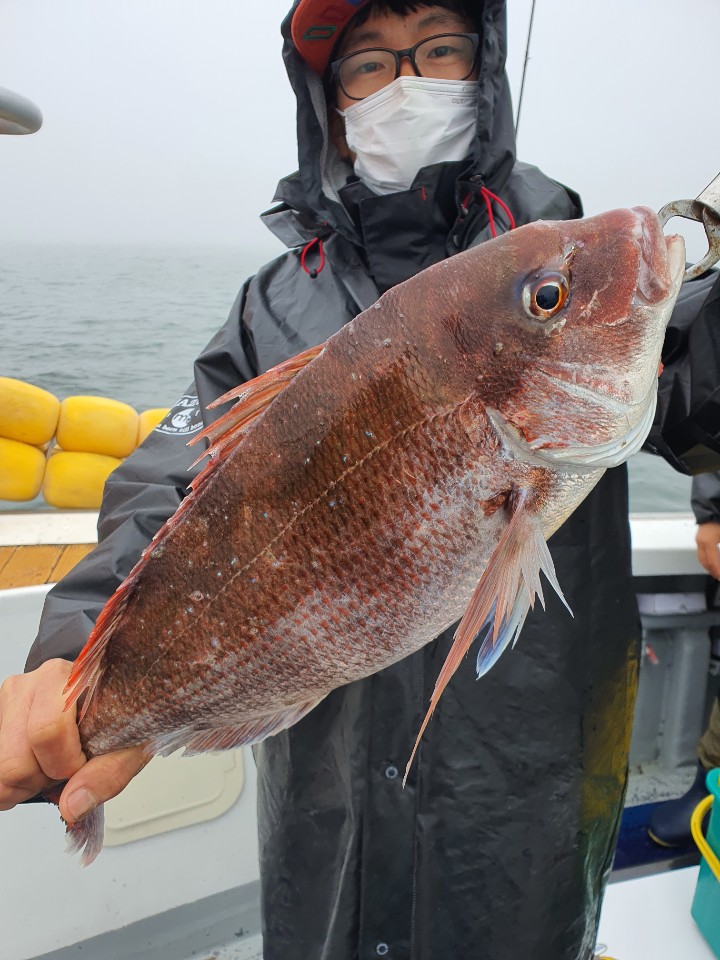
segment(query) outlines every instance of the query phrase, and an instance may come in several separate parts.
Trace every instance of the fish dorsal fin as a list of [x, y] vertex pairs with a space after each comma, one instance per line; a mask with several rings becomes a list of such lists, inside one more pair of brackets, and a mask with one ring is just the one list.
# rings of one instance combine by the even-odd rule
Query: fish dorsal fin
[[186, 756], [215, 751], [222, 751], [257, 742], [293, 725], [314, 708], [323, 697], [295, 704], [274, 714], [269, 714], [234, 725], [207, 729], [187, 728], [160, 735], [149, 743], [152, 754], [167, 755], [183, 748]]
[[488, 671], [508, 645], [516, 640], [529, 610], [534, 607], [536, 594], [545, 607], [539, 574], [541, 570], [567, 607], [556, 576], [552, 559], [544, 538], [539, 518], [530, 505], [530, 496], [522, 493], [519, 498], [511, 498], [517, 505], [510, 522], [497, 544], [455, 634], [454, 641], [436, 682], [429, 708], [419, 733], [405, 772], [406, 779], [422, 736], [446, 686], [475, 639], [486, 631], [477, 660], [478, 677]]
[[324, 343], [307, 350], [270, 369], [264, 374], [232, 389], [208, 405], [208, 409], [213, 409], [231, 400], [237, 401], [228, 411], [190, 440], [188, 447], [208, 438], [210, 444], [191, 465], [194, 466], [205, 457], [210, 457], [209, 461], [190, 485], [192, 493], [183, 503], [168, 523], [171, 527], [195, 499], [192, 494], [197, 495], [230, 453], [241, 441], [248, 427], [263, 413], [299, 372], [320, 355], [325, 347]]
[[84, 700], [78, 718], [78, 724], [84, 719], [93, 700], [93, 695], [102, 677], [104, 669], [104, 655], [116, 624], [122, 615], [127, 605], [132, 587], [136, 578], [135, 573], [139, 565], [135, 566], [129, 577], [125, 580], [108, 601], [102, 611], [85, 645], [75, 661], [64, 691], [68, 695], [64, 710], [68, 710], [84, 693]]
[[212, 409], [234, 398], [237, 402], [229, 411], [192, 439], [189, 446], [204, 438], [210, 439], [211, 444], [197, 460], [209, 455], [211, 459], [190, 485], [191, 491], [175, 512], [157, 533], [128, 577], [105, 605], [83, 649], [75, 662], [65, 690], [68, 694], [65, 709], [71, 707], [85, 693], [78, 723], [86, 716], [104, 669], [104, 655], [116, 624], [126, 608], [134, 582], [145, 561], [147, 553], [156, 550], [197, 498], [200, 491], [229, 453], [240, 441], [250, 423], [260, 416], [291, 380], [324, 350], [324, 343], [307, 350], [272, 368], [264, 374], [231, 390], [209, 405]]
[[198, 475], [190, 484], [191, 493], [185, 498], [177, 510], [155, 537], [152, 546], [154, 550], [197, 499], [198, 495], [230, 453], [241, 441], [249, 425], [262, 414], [295, 376], [322, 353], [325, 343], [307, 350], [270, 369], [264, 374], [234, 388], [207, 406], [213, 409], [233, 399], [237, 401], [231, 409], [189, 441], [187, 446], [191, 446], [203, 439], [209, 439], [210, 444], [194, 462], [192, 467], [207, 455], [210, 459]]
[[189, 441], [188, 446], [192, 446], [203, 439], [209, 439], [210, 445], [200, 458], [207, 455], [220, 458], [236, 445], [249, 425], [264, 412], [275, 398], [299, 372], [320, 355], [325, 347], [324, 343], [307, 350], [270, 369], [264, 374], [232, 389], [207, 406], [213, 409], [231, 400], [237, 401], [227, 412]]

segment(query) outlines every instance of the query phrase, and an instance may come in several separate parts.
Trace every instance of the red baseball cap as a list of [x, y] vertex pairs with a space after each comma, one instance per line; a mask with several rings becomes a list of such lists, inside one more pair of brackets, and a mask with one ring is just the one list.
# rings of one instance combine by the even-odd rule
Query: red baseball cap
[[299, 53], [311, 69], [321, 76], [325, 72], [338, 37], [349, 21], [368, 0], [301, 0], [293, 15], [291, 29], [292, 39]]

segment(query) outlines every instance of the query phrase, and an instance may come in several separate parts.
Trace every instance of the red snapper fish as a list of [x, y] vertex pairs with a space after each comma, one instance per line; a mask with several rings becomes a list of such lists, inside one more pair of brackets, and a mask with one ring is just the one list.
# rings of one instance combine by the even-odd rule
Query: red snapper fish
[[[575, 221], [535, 222], [440, 263], [393, 289], [327, 341], [220, 398], [237, 402], [207, 430], [210, 458], [188, 495], [105, 607], [68, 680], [68, 707], [80, 698], [79, 729], [87, 758], [142, 743], [150, 754], [222, 750], [260, 740], [297, 722], [335, 688], [375, 673], [414, 652], [461, 618], [451, 651], [440, 673], [421, 735], [444, 688], [474, 640], [479, 639], [478, 674], [485, 673], [518, 634], [537, 595], [543, 601], [540, 571], [561, 595], [546, 541], [588, 494], [604, 472], [640, 449], [653, 420], [661, 345], [685, 266], [683, 240], [664, 237], [655, 213], [640, 207]], [[71, 844], [88, 864], [102, 848], [102, 808], [69, 828]]]

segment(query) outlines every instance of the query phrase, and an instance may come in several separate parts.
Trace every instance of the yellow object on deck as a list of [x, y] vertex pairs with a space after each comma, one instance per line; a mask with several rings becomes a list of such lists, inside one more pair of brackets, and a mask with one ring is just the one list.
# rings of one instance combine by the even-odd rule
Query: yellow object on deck
[[165, 417], [169, 412], [171, 408], [154, 408], [145, 411], [139, 414], [138, 423], [138, 428], [137, 445], [140, 445], [155, 428]]
[[56, 437], [58, 444], [66, 451], [85, 452], [123, 459], [135, 449], [138, 432], [138, 413], [127, 404], [109, 398], [90, 396], [73, 396], [64, 400], [61, 405]]
[[104, 485], [108, 476], [121, 462], [119, 458], [93, 453], [63, 450], [55, 452], [48, 458], [42, 490], [46, 502], [54, 507], [76, 509], [96, 509], [100, 507]]
[[31, 384], [12, 378], [0, 377], [0, 436], [27, 444], [42, 445], [51, 440], [56, 430], [60, 411], [60, 401], [51, 393]]
[[16, 440], [0, 437], [0, 499], [15, 501], [32, 500], [40, 492], [46, 465], [46, 458], [44, 452], [36, 447]]

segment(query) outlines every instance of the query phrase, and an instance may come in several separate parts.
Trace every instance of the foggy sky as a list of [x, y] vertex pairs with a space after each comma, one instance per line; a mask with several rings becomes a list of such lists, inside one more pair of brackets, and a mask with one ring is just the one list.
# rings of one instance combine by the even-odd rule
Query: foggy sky
[[[0, 241], [251, 243], [272, 251], [277, 244], [257, 221], [258, 213], [270, 206], [277, 181], [295, 168], [294, 102], [280, 55], [279, 24], [290, 3], [277, 0], [0, 0], [0, 85], [31, 98], [44, 112], [43, 130], [33, 136], [0, 138]], [[538, 0], [518, 155], [581, 192], [588, 213], [615, 206], [647, 204], [657, 209], [668, 200], [696, 195], [720, 169], [720, 129], [714, 117], [715, 83], [711, 38], [716, 32], [718, 0]], [[509, 0], [510, 49], [508, 69], [517, 103], [531, 1]], [[691, 236], [691, 252], [702, 254], [700, 231]]]

